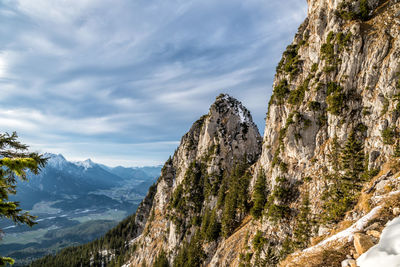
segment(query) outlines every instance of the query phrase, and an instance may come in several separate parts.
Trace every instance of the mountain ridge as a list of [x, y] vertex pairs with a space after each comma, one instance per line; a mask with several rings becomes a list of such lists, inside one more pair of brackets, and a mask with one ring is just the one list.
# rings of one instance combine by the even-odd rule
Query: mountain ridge
[[[309, 0], [308, 16], [299, 29], [292, 43], [287, 47], [277, 68], [267, 115], [264, 134], [262, 140], [248, 112], [242, 112], [238, 101], [226, 95], [218, 96], [208, 114], [200, 118], [183, 137], [173, 157], [165, 163], [160, 177], [134, 215], [122, 223], [101, 242], [91, 244], [93, 249], [82, 248], [87, 258], [106, 249], [107, 255], [93, 262], [94, 265], [105, 263], [109, 266], [269, 266], [354, 266], [358, 257], [366, 251], [367, 246], [360, 248], [360, 236], [370, 244], [375, 244], [385, 223], [399, 215], [400, 199], [399, 169], [400, 145], [399, 131], [400, 123], [400, 66], [398, 61], [400, 53], [400, 0]], [[116, 229], [125, 229], [121, 243], [130, 245], [115, 246], [111, 241]], [[57, 262], [60, 258], [54, 257], [42, 261]], [[82, 255], [77, 250], [63, 255]]]
[[38, 216], [37, 223], [32, 228], [14, 225], [12, 222], [2, 221], [1, 227], [4, 231], [0, 250], [2, 255], [9, 255], [16, 259], [16, 266], [21, 266], [28, 263], [33, 259], [44, 256], [50, 253], [55, 253], [66, 246], [76, 245], [88, 242], [101, 236], [125, 217], [135, 211], [151, 186], [159, 175], [160, 167], [132, 168], [119, 167], [119, 173], [113, 173], [114, 168], [105, 169], [104, 165], [97, 164], [91, 161], [77, 163], [66, 160], [62, 154], [48, 154], [44, 156], [50, 159], [39, 175], [27, 174], [28, 182], [18, 182], [16, 196], [10, 196], [12, 200], [19, 201], [24, 209], [30, 210], [30, 214]]

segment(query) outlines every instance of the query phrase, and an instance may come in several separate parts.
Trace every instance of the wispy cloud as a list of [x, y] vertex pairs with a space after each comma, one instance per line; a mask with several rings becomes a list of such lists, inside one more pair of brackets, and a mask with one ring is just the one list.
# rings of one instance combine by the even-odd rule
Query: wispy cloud
[[[143, 162], [163, 161], [173, 152], [175, 144], [197, 118], [208, 111], [209, 106], [220, 92], [227, 92], [241, 100], [251, 111], [259, 128], [263, 131], [265, 114], [275, 68], [283, 51], [306, 14], [306, 1], [222, 0], [218, 1], [204, 0], [138, 1], [86, 0], [58, 1], [42, 0], [4, 0], [0, 4], [0, 125], [3, 131], [18, 130], [25, 140], [35, 144], [34, 148], [56, 150], [75, 158], [84, 155], [106, 161], [107, 157], [117, 162], [119, 157], [128, 163], [130, 156], [138, 165], [142, 154]], [[159, 142], [175, 142], [161, 147], [156, 145], [147, 151], [133, 149], [126, 152], [126, 147], [118, 144], [155, 144]], [[107, 143], [108, 155], [100, 150], [103, 143]], [[86, 147], [72, 144], [91, 143]]]

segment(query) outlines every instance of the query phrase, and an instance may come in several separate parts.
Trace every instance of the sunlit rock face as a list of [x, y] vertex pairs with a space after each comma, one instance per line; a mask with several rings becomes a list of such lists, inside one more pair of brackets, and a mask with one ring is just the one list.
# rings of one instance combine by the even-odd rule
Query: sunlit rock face
[[[236, 165], [243, 162], [247, 165], [251, 165], [258, 159], [261, 152], [261, 145], [262, 139], [249, 111], [237, 100], [227, 95], [221, 94], [211, 106], [208, 114], [200, 118], [182, 138], [181, 143], [174, 155], [165, 165], [156, 186], [155, 194], [152, 202], [145, 210], [150, 216], [146, 218], [146, 224], [141, 235], [131, 242], [137, 244], [137, 249], [128, 263], [132, 266], [139, 266], [144, 262], [151, 265], [161, 250], [168, 252], [171, 263], [177, 254], [183, 242], [190, 241], [193, 234], [191, 231], [180, 232], [176, 224], [177, 219], [188, 222], [196, 215], [190, 212], [183, 215], [178, 214], [170, 208], [172, 194], [184, 181], [188, 171], [195, 163], [202, 166], [202, 176], [211, 181], [215, 177], [221, 177], [225, 174], [231, 173]], [[200, 215], [208, 208], [215, 208], [217, 201], [216, 196], [212, 195], [205, 200]], [[207, 252], [211, 257], [217, 248], [215, 245], [208, 248]]]
[[[248, 171], [252, 177], [249, 183], [249, 202], [252, 206], [257, 177], [264, 174], [268, 201], [261, 219], [255, 220], [248, 211], [238, 216], [240, 223], [234, 232], [215, 241], [200, 244], [205, 252], [204, 264], [211, 266], [238, 266], [240, 262], [253, 265], [262, 260], [267, 260], [270, 265], [297, 266], [307, 262], [313, 266], [322, 266], [324, 258], [313, 250], [292, 254], [296, 245], [298, 250], [311, 245], [331, 234], [337, 223], [323, 223], [319, 219], [324, 210], [323, 193], [334, 183], [326, 177], [336, 171], [341, 176], [344, 172], [333, 162], [334, 141], [343, 146], [353, 133], [364, 151], [365, 173], [372, 173], [359, 187], [357, 194], [361, 195], [361, 188], [370, 186], [368, 179], [377, 179], [386, 173], [378, 173], [379, 168], [388, 172], [387, 163], [393, 161], [397, 142], [395, 135], [399, 126], [400, 61], [400, 3], [396, 0], [347, 1], [343, 0], [309, 0], [308, 17], [300, 27], [292, 43], [287, 49], [278, 65], [274, 83], [274, 91], [268, 107], [264, 136], [262, 141], [248, 111], [236, 100], [226, 95], [219, 96], [207, 115], [198, 120], [183, 138], [173, 158], [166, 163], [156, 188], [154, 199], [149, 207], [150, 212], [142, 233], [134, 242], [138, 245], [127, 264], [137, 266], [143, 263], [152, 264], [160, 251], [165, 251], [169, 261], [173, 263], [183, 243], [192, 239], [198, 226], [186, 223], [196, 215], [188, 212], [185, 218], [181, 217], [170, 207], [173, 194], [185, 180], [188, 172], [194, 171], [210, 177], [217, 177], [232, 172], [239, 161], [249, 164]], [[368, 198], [375, 194], [369, 204], [349, 210], [342, 219], [350, 225], [367, 215], [368, 209], [379, 205], [384, 210], [384, 205], [377, 200], [389, 191], [398, 189], [398, 182], [391, 187], [371, 188]], [[290, 244], [297, 234], [306, 195], [309, 199], [307, 214], [313, 221], [308, 228], [307, 239], [301, 244]], [[214, 209], [217, 205], [217, 196], [208, 196], [201, 204], [201, 217], [207, 209]], [[335, 265], [346, 259], [353, 238], [348, 238], [338, 248], [344, 258], [337, 257]], [[285, 209], [285, 216], [275, 221], [271, 213], [271, 206]], [[263, 240], [263, 249], [257, 252], [253, 240]], [[190, 228], [183, 230], [176, 224], [177, 219]], [[391, 175], [381, 180], [394, 181], [398, 175]], [[222, 210], [217, 210], [217, 217], [222, 218]], [[284, 196], [276, 197], [284, 188]], [[315, 263], [306, 261], [314, 257]], [[367, 221], [361, 230], [369, 226]]]

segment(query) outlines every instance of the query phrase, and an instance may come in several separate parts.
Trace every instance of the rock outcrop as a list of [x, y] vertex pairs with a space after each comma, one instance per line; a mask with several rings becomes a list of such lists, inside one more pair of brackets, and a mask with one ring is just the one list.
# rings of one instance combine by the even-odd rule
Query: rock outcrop
[[[165, 165], [156, 186], [156, 192], [152, 202], [150, 215], [142, 234], [133, 240], [136, 250], [128, 263], [132, 266], [139, 266], [144, 262], [151, 266], [160, 252], [165, 250], [171, 262], [175, 259], [184, 242], [190, 242], [199, 231], [202, 219], [206, 213], [212, 210], [217, 213], [218, 218], [224, 215], [222, 209], [217, 208], [218, 200], [218, 193], [228, 189], [221, 189], [223, 181], [227, 181], [227, 177], [240, 168], [246, 169], [257, 160], [261, 152], [261, 137], [256, 126], [253, 122], [249, 111], [238, 101], [227, 95], [220, 95], [210, 109], [209, 113], [195, 122], [188, 133], [184, 135], [179, 146], [174, 155]], [[207, 255], [216, 250], [216, 241], [206, 249]], [[239, 213], [236, 217], [239, 221]]]
[[372, 238], [368, 235], [360, 233], [356, 233], [354, 236], [354, 246], [357, 254], [360, 255], [364, 253], [373, 246], [375, 245]]
[[[389, 201], [397, 203], [390, 194], [400, 188], [397, 179], [399, 170], [394, 167], [400, 154], [399, 132], [400, 120], [400, 0], [309, 0], [308, 16], [284, 54], [277, 68], [273, 93], [269, 103], [262, 148], [258, 132], [247, 110], [237, 101], [225, 95], [220, 96], [210, 109], [209, 114], [198, 120], [184, 137], [173, 158], [166, 163], [158, 183], [149, 218], [142, 234], [133, 241], [136, 249], [127, 264], [133, 266], [145, 263], [151, 265], [164, 252], [171, 264], [181, 261], [191, 262], [193, 256], [205, 266], [339, 266], [355, 248], [358, 254], [373, 243], [357, 242], [360, 236], [371, 239], [370, 235], [356, 235], [356, 249], [353, 244], [354, 232], [375, 231], [374, 236], [379, 236], [379, 231], [367, 228], [379, 220], [379, 227], [394, 214], [385, 216]], [[194, 251], [201, 251], [199, 255], [188, 255]], [[206, 232], [210, 227], [215, 231]]]

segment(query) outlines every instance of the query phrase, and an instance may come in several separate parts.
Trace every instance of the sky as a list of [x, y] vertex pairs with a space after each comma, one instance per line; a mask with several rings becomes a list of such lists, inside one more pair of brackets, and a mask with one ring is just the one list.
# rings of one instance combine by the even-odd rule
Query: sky
[[241, 101], [252, 113], [253, 119], [262, 134], [276, 66], [286, 46], [291, 42], [298, 27], [306, 16], [307, 2], [303, 0], [116, 0], [0, 0], [0, 132], [17, 131], [22, 141], [38, 152], [60, 153], [70, 160], [83, 160], [88, 158], [107, 165], [140, 166], [161, 164], [172, 154], [179, 144], [181, 138], [201, 115], [208, 113], [209, 107], [220, 93], [227, 93]]

